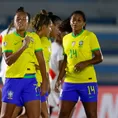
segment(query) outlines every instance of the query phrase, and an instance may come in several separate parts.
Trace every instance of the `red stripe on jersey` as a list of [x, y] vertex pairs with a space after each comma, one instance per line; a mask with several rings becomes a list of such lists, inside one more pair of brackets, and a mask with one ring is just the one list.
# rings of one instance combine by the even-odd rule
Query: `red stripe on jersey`
[[55, 76], [56, 76], [56, 73], [51, 69], [49, 69], [49, 73], [52, 79], [54, 80]]

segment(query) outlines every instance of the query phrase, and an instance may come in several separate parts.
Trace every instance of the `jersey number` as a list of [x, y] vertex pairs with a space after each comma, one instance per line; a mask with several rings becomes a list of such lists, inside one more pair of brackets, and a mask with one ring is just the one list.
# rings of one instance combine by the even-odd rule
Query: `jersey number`
[[95, 87], [93, 86], [87, 86], [88, 90], [88, 94], [91, 95], [93, 92], [95, 95]]
[[70, 52], [70, 58], [77, 57], [77, 50], [75, 49], [71, 49]]

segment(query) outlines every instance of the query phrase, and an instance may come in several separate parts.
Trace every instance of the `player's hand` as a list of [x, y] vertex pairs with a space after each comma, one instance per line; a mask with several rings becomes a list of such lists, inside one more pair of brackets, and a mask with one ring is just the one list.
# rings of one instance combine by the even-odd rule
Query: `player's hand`
[[41, 87], [41, 96], [45, 95], [48, 90], [47, 85], [47, 83], [46, 82], [42, 82]]
[[88, 66], [88, 63], [86, 62], [79, 62], [81, 63], [77, 63], [74, 68], [75, 71], [78, 72], [82, 71], [84, 68]]
[[57, 80], [55, 84], [55, 92], [59, 93], [60, 92], [60, 88], [61, 82], [60, 80]]
[[23, 46], [27, 48], [28, 48], [28, 47], [31, 41], [32, 43], [33, 41], [32, 37], [26, 36], [24, 40], [23, 41]]

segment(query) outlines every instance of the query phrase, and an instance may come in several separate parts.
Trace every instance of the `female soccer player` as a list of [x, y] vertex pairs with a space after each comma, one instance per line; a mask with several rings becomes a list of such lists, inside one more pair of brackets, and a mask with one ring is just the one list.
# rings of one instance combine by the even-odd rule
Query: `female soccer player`
[[[52, 23], [50, 19], [47, 15], [48, 14], [44, 13], [44, 9], [42, 12], [38, 14], [33, 18], [33, 22], [32, 23], [33, 27], [38, 35], [41, 39], [41, 41], [43, 52], [44, 57], [46, 65], [47, 79], [48, 83], [47, 87], [48, 86], [49, 89], [49, 76], [48, 78], [49, 74], [48, 76], [49, 68], [49, 63], [51, 52], [51, 42], [48, 37], [49, 37], [51, 30], [51, 25]], [[48, 90], [47, 93], [45, 95], [41, 96], [41, 116], [44, 118], [49, 118], [48, 109], [47, 100], [48, 94]], [[37, 70], [37, 74], [36, 74], [37, 76], [36, 77], [38, 82], [38, 86], [40, 86], [42, 82], [42, 78], [40, 72], [40, 66], [39, 68], [36, 64]]]
[[[52, 25], [51, 29], [52, 29], [50, 34], [50, 38], [54, 41], [52, 41], [51, 50], [50, 67], [49, 73], [50, 77], [49, 75], [50, 81], [50, 86], [51, 90], [49, 95], [48, 98], [48, 103], [50, 107], [50, 116], [52, 112], [54, 107], [57, 107], [59, 99], [59, 96], [56, 92], [55, 94], [54, 88], [55, 84], [59, 69], [61, 62], [62, 58], [63, 60], [63, 55], [61, 54], [63, 51], [62, 46], [61, 48], [61, 44], [60, 33], [59, 28], [58, 28], [62, 21], [60, 17], [56, 15], [52, 14], [54, 13], [49, 12], [48, 15], [48, 16], [51, 20], [53, 24]], [[53, 75], [54, 73], [54, 77]]]
[[102, 62], [103, 58], [101, 52], [97, 37], [96, 36], [94, 33], [87, 30], [85, 30], [86, 22], [85, 14], [81, 11], [76, 11], [72, 13], [70, 20], [70, 24], [72, 29], [72, 33], [67, 34], [63, 39], [64, 54], [64, 60], [62, 65], [61, 70], [59, 74], [58, 79], [56, 83], [55, 89], [59, 90], [58, 89], [63, 77], [65, 76], [63, 87], [60, 97], [61, 101], [61, 106], [59, 114], [59, 118], [68, 118], [70, 115], [79, 98], [84, 106], [87, 117], [88, 118], [97, 118], [97, 101], [98, 89], [95, 71], [94, 68], [94, 64], [98, 64], [98, 63]]
[[35, 55], [40, 66], [40, 71], [43, 79], [42, 84], [41, 91], [42, 89], [42, 95], [46, 93], [47, 89], [46, 80], [46, 72], [45, 63], [42, 52], [41, 43], [39, 37], [34, 33], [26, 32], [26, 30], [28, 26], [28, 14], [24, 11], [19, 9], [14, 17], [14, 27], [16, 28], [16, 32], [7, 35], [3, 38], [2, 47], [3, 52], [5, 60], [8, 66], [6, 72], [6, 80], [2, 90], [2, 101], [1, 118], [11, 118], [16, 105], [20, 105], [25, 106], [27, 112], [28, 118], [39, 118], [40, 116], [40, 92], [38, 88], [37, 87], [37, 82], [35, 76], [36, 71], [34, 63], [35, 63], [35, 57], [34, 59]]

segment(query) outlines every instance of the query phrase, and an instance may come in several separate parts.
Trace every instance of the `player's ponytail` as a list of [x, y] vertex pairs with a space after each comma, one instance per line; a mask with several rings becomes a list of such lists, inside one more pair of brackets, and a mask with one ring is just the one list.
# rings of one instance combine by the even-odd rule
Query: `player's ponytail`
[[31, 23], [32, 26], [36, 31], [41, 30], [42, 26], [44, 25], [48, 26], [51, 22], [50, 18], [47, 16], [47, 12], [43, 10], [42, 9], [41, 13], [36, 14]]
[[7, 33], [7, 35], [13, 26], [14, 28], [14, 22], [12, 20], [11, 23], [8, 27]]

